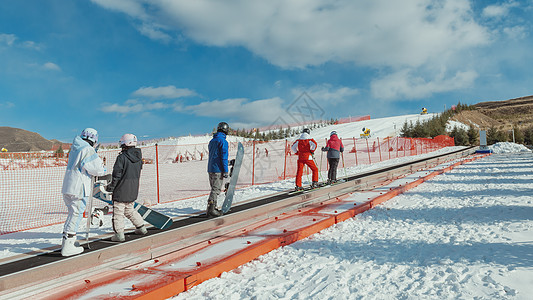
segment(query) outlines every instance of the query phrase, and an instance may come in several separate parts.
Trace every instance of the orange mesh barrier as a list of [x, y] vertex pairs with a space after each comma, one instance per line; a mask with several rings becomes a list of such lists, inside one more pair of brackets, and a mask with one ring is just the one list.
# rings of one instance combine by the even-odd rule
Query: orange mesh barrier
[[[0, 235], [65, 222], [66, 211], [61, 192], [63, 178], [68, 158], [50, 153], [0, 153]], [[161, 145], [140, 147], [142, 151], [144, 164], [141, 174], [139, 200], [147, 206], [191, 198], [209, 194], [210, 190], [207, 173], [208, 143], [188, 145]], [[249, 141], [244, 142], [245, 153], [238, 182], [238, 187], [268, 183], [295, 177], [297, 156], [290, 153], [291, 141], [284, 140], [267, 142]], [[440, 136], [433, 139], [413, 138], [374, 138], [364, 139], [346, 138], [342, 139], [345, 150], [343, 156], [345, 167], [374, 163], [396, 158], [426, 153], [454, 145], [454, 139], [446, 136]], [[97, 153], [103, 160], [107, 172], [111, 174], [119, 149], [114, 150], [101, 150]], [[319, 149], [325, 145], [326, 140], [317, 140], [319, 145], [315, 157], [317, 165], [322, 172], [328, 169], [326, 155]], [[236, 156], [237, 142], [230, 142], [229, 147], [230, 160]], [[309, 172], [305, 171], [304, 180]], [[340, 161], [339, 168], [344, 167]]]

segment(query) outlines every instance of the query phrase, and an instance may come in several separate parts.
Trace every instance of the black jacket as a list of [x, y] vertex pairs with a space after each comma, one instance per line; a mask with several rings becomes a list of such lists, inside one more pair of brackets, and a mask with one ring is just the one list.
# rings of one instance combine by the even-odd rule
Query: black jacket
[[111, 200], [121, 202], [132, 202], [136, 200], [138, 195], [140, 174], [142, 167], [142, 153], [140, 149], [132, 147], [123, 150], [118, 156], [114, 165], [112, 175], [112, 182], [105, 188], [109, 192], [113, 192]]

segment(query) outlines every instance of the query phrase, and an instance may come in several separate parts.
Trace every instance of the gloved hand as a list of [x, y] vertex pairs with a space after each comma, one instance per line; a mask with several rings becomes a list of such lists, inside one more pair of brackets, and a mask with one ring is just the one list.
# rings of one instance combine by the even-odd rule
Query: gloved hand
[[105, 188], [106, 192], [112, 193], [114, 189], [111, 185], [107, 185]]
[[235, 162], [235, 159], [233, 159], [229, 161], [229, 166], [234, 166]]
[[229, 174], [227, 173], [222, 173], [222, 178], [225, 179], [229, 178]]
[[327, 151], [326, 147], [322, 147], [321, 150], [323, 151]]
[[111, 174], [107, 174], [105, 175], [96, 177], [98, 178], [96, 179], [100, 181], [103, 180], [101, 181], [106, 181], [108, 182], [112, 180], [112, 176]]

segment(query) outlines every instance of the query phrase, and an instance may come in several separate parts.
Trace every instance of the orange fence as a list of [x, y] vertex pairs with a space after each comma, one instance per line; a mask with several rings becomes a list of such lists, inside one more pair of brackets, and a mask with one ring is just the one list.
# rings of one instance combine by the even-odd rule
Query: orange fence
[[[0, 153], [0, 235], [64, 222], [67, 213], [61, 194], [62, 183], [67, 161], [66, 157], [58, 157], [52, 153]], [[210, 190], [207, 173], [207, 143], [191, 145], [159, 145], [142, 147], [144, 164], [141, 174], [141, 184], [138, 200], [149, 206], [159, 203], [165, 203], [207, 195]], [[238, 182], [239, 187], [268, 183], [295, 177], [297, 156], [290, 153], [291, 140], [278, 140], [268, 142], [248, 141], [244, 142], [245, 154]], [[342, 139], [345, 149], [343, 157], [345, 167], [374, 163], [396, 158], [427, 153], [445, 147], [454, 145], [454, 139], [446, 136], [440, 136], [433, 139], [407, 138], [380, 138], [364, 139], [354, 138]], [[112, 172], [113, 165], [119, 153], [118, 150], [101, 150], [97, 153], [103, 160], [108, 173]], [[326, 140], [317, 140], [320, 149], [314, 154], [319, 170], [325, 172], [328, 166], [325, 153], [319, 150], [325, 145]], [[237, 142], [230, 142], [230, 159], [234, 157], [237, 149]], [[95, 206], [104, 206], [95, 199]], [[339, 168], [343, 168], [342, 161]]]

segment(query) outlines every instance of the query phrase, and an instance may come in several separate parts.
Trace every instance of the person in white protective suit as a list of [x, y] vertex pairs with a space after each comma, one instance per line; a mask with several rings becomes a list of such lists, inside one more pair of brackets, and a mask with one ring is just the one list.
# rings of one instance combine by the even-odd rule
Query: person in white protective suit
[[100, 176], [104, 175], [105, 171], [102, 160], [98, 156], [95, 149], [98, 142], [98, 134], [96, 130], [92, 128], [87, 128], [82, 131], [81, 135], [75, 137], [69, 152], [69, 157], [62, 188], [63, 200], [68, 210], [68, 214], [64, 226], [61, 252], [62, 256], [70, 256], [82, 253], [84, 248], [75, 244], [76, 240], [76, 234], [86, 206], [87, 200], [93, 190], [91, 176]]

